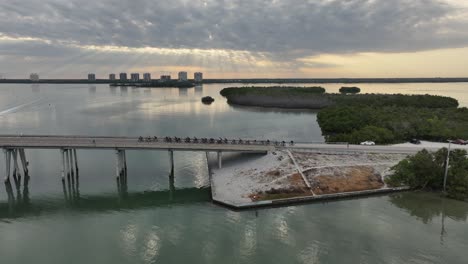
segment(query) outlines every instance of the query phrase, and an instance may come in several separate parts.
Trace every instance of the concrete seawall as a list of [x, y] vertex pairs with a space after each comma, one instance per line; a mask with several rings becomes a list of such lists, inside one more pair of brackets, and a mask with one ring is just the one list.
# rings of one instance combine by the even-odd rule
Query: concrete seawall
[[214, 203], [236, 210], [242, 210], [258, 208], [273, 207], [287, 206], [294, 205], [317, 202], [321, 202], [337, 200], [342, 200], [363, 197], [382, 195], [399, 192], [408, 191], [412, 190], [408, 187], [400, 187], [398, 188], [387, 188], [381, 189], [360, 191], [352, 192], [329, 194], [320, 195], [289, 198], [280, 199], [264, 201], [259, 201], [247, 203], [237, 204], [232, 204], [217, 200], [213, 200]]

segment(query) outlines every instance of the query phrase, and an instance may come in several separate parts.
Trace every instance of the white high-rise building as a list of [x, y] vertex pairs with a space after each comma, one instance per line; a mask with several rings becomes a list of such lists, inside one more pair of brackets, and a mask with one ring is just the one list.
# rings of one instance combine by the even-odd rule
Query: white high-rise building
[[126, 81], [127, 79], [127, 73], [121, 73], [119, 74], [120, 80], [121, 81]]
[[178, 73], [178, 80], [181, 81], [186, 81], [188, 80], [187, 73], [187, 72], [182, 71]]
[[96, 79], [95, 74], [94, 73], [90, 73], [89, 75], [88, 73], [88, 81], [95, 81]]
[[143, 76], [144, 81], [151, 81], [151, 74], [149, 73], [144, 73]]
[[39, 79], [39, 75], [36, 73], [31, 73], [30, 76], [30, 80], [33, 81], [38, 81]]
[[109, 74], [109, 80], [116, 80], [116, 75], [114, 74]]
[[131, 81], [139, 81], [139, 73], [131, 73]]
[[202, 82], [203, 80], [203, 73], [201, 72], [195, 72], [194, 75], [194, 81], [197, 82]]

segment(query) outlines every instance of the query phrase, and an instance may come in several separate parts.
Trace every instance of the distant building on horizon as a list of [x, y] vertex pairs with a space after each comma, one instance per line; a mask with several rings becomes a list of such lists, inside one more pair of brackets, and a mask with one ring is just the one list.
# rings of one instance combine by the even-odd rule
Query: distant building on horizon
[[116, 75], [114, 74], [109, 74], [109, 80], [116, 80]]
[[88, 73], [88, 81], [95, 81], [96, 79], [95, 74], [94, 73], [90, 73], [89, 75]]
[[186, 81], [188, 80], [187, 73], [188, 72], [182, 71], [178, 73], [178, 80], [181, 81]]
[[194, 81], [197, 82], [202, 82], [203, 80], [203, 73], [201, 72], [195, 72], [194, 75]]
[[166, 81], [170, 81], [171, 79], [171, 75], [161, 75], [160, 77], [160, 81], [164, 81], [162, 82]]
[[149, 73], [144, 73], [143, 76], [144, 81], [151, 81], [151, 74]]
[[126, 81], [127, 79], [127, 73], [120, 73], [119, 76], [120, 81]]
[[39, 75], [36, 73], [31, 73], [30, 76], [30, 80], [33, 81], [38, 81], [39, 79]]
[[133, 82], [139, 81], [139, 73], [131, 73], [131, 81], [135, 81]]

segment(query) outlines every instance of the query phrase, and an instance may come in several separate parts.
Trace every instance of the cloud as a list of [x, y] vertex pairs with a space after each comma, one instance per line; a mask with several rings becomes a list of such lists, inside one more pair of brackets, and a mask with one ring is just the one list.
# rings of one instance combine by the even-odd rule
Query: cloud
[[106, 63], [107, 59], [113, 61], [130, 51], [146, 51], [163, 65], [167, 62], [185, 64], [198, 63], [225, 60], [240, 68], [247, 64], [253, 67], [260, 62], [273, 61], [280, 66], [301, 67], [306, 66], [323, 68], [331, 65], [317, 64], [304, 65], [300, 58], [328, 53], [337, 54], [368, 52], [403, 52], [468, 46], [468, 7], [455, 0], [349, 0], [345, 1], [337, 0], [310, 1], [298, 0], [141, 0], [127, 1], [95, 0], [12, 0], [0, 2], [0, 56], [38, 56], [51, 58], [65, 56], [88, 59], [92, 63]]
[[108, 45], [132, 47], [187, 48], [210, 49], [224, 49], [269, 52], [286, 52], [301, 50], [318, 53], [328, 52], [387, 51], [436, 48], [468, 44], [468, 28], [462, 28], [459, 20], [452, 21], [460, 11], [456, 6], [434, 0], [350, 0], [346, 1], [260, 0], [253, 1], [239, 0], [210, 0], [204, 1], [170, 0], [105, 1], [61, 0], [17, 0], [0, 3], [0, 32], [9, 36], [42, 38], [51, 40], [70, 41], [82, 45]]

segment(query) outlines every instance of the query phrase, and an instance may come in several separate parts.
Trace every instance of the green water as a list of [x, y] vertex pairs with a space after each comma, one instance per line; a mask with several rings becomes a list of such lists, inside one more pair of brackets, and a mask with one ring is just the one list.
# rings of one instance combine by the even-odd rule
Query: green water
[[[175, 190], [171, 190], [168, 153], [161, 151], [128, 151], [128, 193], [119, 196], [115, 179], [115, 154], [111, 151], [77, 150], [80, 170], [79, 186], [63, 188], [60, 178], [60, 153], [56, 150], [26, 150], [30, 162], [31, 178], [27, 188], [15, 189], [9, 199], [5, 187], [0, 185], [0, 263], [281, 263], [468, 263], [468, 203], [445, 199], [430, 193], [405, 193], [360, 199], [250, 211], [234, 212], [211, 203], [206, 161], [203, 153], [179, 152], [175, 154]], [[0, 85], [0, 134], [69, 134], [92, 135], [161, 135], [221, 137], [248, 137], [303, 141], [323, 141], [314, 111], [288, 111], [228, 106], [218, 94], [223, 85], [210, 85], [188, 89], [155, 89], [111, 88], [105, 85]], [[457, 98], [463, 106], [468, 106], [467, 84], [362, 84], [363, 92], [385, 92], [442, 94]], [[200, 98], [207, 95], [213, 96], [216, 100], [211, 106], [201, 105]], [[342, 85], [326, 84], [328, 91], [336, 91]], [[4, 157], [0, 161], [0, 173], [5, 171]]]

